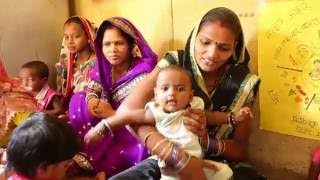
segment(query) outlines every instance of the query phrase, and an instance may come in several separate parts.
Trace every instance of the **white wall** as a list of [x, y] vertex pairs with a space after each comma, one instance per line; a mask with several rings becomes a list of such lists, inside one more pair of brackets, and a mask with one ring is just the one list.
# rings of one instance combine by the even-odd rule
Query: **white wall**
[[57, 60], [59, 56], [59, 50], [61, 46], [61, 42], [63, 33], [63, 24], [68, 15], [68, 0], [0, 0], [0, 56], [3, 60], [10, 76], [14, 76], [17, 74], [19, 67], [27, 61], [36, 60], [41, 60], [45, 62], [49, 65], [51, 74], [51, 81], [55, 77], [53, 65]]

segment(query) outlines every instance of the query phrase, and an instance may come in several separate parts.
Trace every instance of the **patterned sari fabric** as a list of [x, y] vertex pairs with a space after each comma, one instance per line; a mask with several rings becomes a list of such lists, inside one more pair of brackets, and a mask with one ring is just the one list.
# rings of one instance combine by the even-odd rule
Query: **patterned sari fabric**
[[[90, 72], [94, 66], [95, 60], [88, 60], [80, 67], [78, 71], [74, 72], [75, 64], [76, 58], [77, 60], [76, 54], [70, 52], [64, 44], [65, 39], [63, 38], [62, 46], [60, 54], [60, 58], [58, 63], [56, 63], [57, 77], [57, 82], [56, 80], [57, 87], [57, 91], [59, 94], [63, 94], [66, 100], [71, 96], [73, 92], [78, 92], [83, 91], [89, 76]], [[80, 19], [85, 29], [86, 34], [88, 38], [92, 49], [94, 49], [94, 45], [95, 33], [96, 28], [91, 24], [83, 17], [79, 16], [74, 16], [69, 18], [76, 17]]]
[[[249, 55], [245, 47], [242, 30], [237, 44], [236, 49], [233, 55], [229, 60], [220, 79], [217, 87], [213, 92], [209, 93], [205, 85], [204, 79], [195, 58], [195, 42], [197, 34], [199, 30], [199, 24], [193, 30], [189, 37], [184, 51], [176, 51], [168, 52], [164, 58], [160, 60], [157, 66], [160, 68], [166, 67], [170, 64], [178, 64], [189, 70], [192, 74], [193, 78], [193, 88], [195, 92], [195, 95], [199, 96], [205, 101], [205, 109], [217, 111], [231, 111], [236, 112], [243, 106], [252, 102], [260, 81], [256, 75], [250, 73], [247, 65], [250, 59]], [[216, 126], [209, 129], [209, 135], [224, 139], [232, 138], [233, 127], [228, 124], [225, 124]]]
[[[95, 47], [97, 58], [97, 62], [90, 76], [90, 80], [85, 92], [74, 95], [71, 100], [69, 110], [69, 115], [72, 126], [82, 138], [90, 128], [96, 125], [101, 119], [96, 118], [89, 114], [85, 98], [86, 94], [93, 93], [103, 100], [109, 103], [116, 110], [124, 99], [139, 82], [155, 67], [157, 57], [138, 30], [126, 19], [118, 17], [114, 17], [103, 22], [98, 31], [95, 43]], [[87, 162], [83, 163], [88, 167], [89, 163], [85, 159], [89, 160], [95, 171], [105, 171], [108, 177], [109, 177], [134, 165], [148, 156], [147, 151], [141, 142], [129, 133], [130, 132], [124, 127], [114, 131], [114, 137], [106, 135], [100, 144], [92, 146], [85, 146], [83, 150], [83, 155], [87, 158], [81, 158], [81, 162]], [[102, 53], [102, 43], [97, 40], [98, 38], [102, 39], [104, 32], [104, 26], [108, 26], [110, 25], [115, 26], [131, 36], [135, 42], [132, 53], [133, 59], [131, 63], [131, 66], [126, 75], [125, 75], [112, 84], [111, 71], [111, 65]], [[71, 106], [77, 104], [81, 106]]]

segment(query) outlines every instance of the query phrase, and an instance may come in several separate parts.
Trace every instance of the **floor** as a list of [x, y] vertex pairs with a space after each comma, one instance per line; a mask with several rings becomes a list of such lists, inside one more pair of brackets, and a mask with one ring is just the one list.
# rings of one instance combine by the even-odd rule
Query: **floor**
[[276, 169], [269, 167], [258, 167], [260, 173], [264, 174], [268, 179], [269, 180], [306, 180], [306, 175], [297, 174], [297, 173], [284, 169]]

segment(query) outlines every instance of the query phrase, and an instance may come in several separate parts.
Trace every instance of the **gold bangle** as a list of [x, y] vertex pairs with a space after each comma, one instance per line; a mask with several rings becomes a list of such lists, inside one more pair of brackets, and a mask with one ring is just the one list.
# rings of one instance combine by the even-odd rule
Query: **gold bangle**
[[167, 159], [170, 155], [173, 148], [173, 144], [174, 143], [170, 142], [170, 146], [169, 149], [165, 155], [163, 159], [165, 162]]
[[149, 132], [144, 136], [143, 141], [145, 146], [146, 146], [148, 138], [152, 135], [159, 132], [155, 131], [152, 131], [150, 132]]
[[159, 154], [158, 157], [161, 157], [159, 158], [164, 160], [165, 158], [164, 157], [167, 153], [167, 149], [170, 148], [170, 147], [172, 143], [169, 141], [168, 142], [168, 143], [162, 150]]
[[168, 140], [165, 138], [163, 139], [156, 144], [151, 151], [151, 154], [154, 154], [154, 152], [160, 145], [166, 141]]

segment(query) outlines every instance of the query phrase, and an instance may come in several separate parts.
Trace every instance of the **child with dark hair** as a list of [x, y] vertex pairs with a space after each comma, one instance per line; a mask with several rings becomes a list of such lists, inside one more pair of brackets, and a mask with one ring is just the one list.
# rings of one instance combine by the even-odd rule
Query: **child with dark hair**
[[54, 115], [56, 116], [64, 113], [64, 110], [62, 102], [62, 97], [54, 90], [50, 88], [48, 84], [49, 70], [48, 66], [44, 62], [40, 61], [30, 61], [23, 65], [22, 66], [19, 72], [20, 84], [23, 87], [36, 99], [37, 105], [38, 110], [43, 112], [49, 115]]
[[7, 147], [7, 175], [9, 175], [8, 179], [12, 180], [23, 179], [54, 179], [56, 180], [63, 179], [70, 164], [72, 157], [79, 151], [81, 146], [80, 141], [70, 125], [62, 121], [57, 120], [55, 117], [49, 116], [43, 113], [35, 113], [14, 130]]

